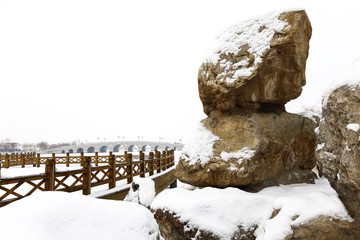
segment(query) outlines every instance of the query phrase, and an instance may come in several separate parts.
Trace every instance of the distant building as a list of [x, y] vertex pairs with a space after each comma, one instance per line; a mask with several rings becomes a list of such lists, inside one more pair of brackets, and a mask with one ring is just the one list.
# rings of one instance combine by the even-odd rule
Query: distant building
[[22, 151], [21, 147], [19, 143], [9, 142], [5, 143], [0, 143], [0, 151], [3, 152], [15, 152]]

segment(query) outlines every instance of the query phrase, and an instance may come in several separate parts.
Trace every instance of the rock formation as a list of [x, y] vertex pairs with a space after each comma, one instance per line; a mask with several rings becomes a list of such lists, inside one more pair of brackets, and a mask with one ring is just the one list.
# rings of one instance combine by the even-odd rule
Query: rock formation
[[310, 170], [315, 166], [315, 159], [314, 155], [315, 143], [314, 125], [310, 120], [297, 115], [285, 113], [284, 104], [290, 100], [299, 96], [305, 81], [305, 65], [308, 54], [311, 26], [305, 11], [293, 11], [282, 13], [273, 13], [232, 27], [219, 36], [213, 48], [213, 52], [200, 67], [198, 79], [200, 96], [206, 113], [209, 117], [202, 122], [201, 130], [194, 137], [193, 142], [186, 145], [176, 171], [176, 175], [179, 180], [196, 186], [214, 186], [219, 187], [256, 185], [255, 190], [270, 185], [303, 182], [311, 182], [313, 176]]
[[[318, 164], [321, 174], [326, 177], [337, 192], [347, 208], [349, 212], [355, 219], [360, 220], [360, 69], [360, 60], [349, 71], [356, 81], [351, 84], [346, 84], [337, 88], [326, 96], [323, 103], [322, 118], [320, 122], [316, 155], [318, 160]], [[345, 81], [347, 79], [338, 79], [338, 82]], [[358, 74], [353, 74], [355, 70]]]
[[273, 13], [258, 19], [254, 19], [232, 27], [218, 37], [213, 46], [213, 53], [205, 59], [199, 70], [198, 81], [200, 98], [203, 104], [204, 112], [208, 115], [215, 109], [222, 111], [231, 111], [237, 108], [247, 108], [258, 109], [267, 103], [281, 107], [289, 101], [296, 98], [301, 94], [302, 88], [305, 83], [305, 66], [308, 55], [309, 45], [312, 29], [306, 13], [302, 11], [279, 13]]
[[246, 186], [266, 181], [261, 185], [274, 185], [278, 183], [286, 184], [312, 181], [314, 176], [310, 171], [304, 169], [314, 168], [315, 158], [314, 154], [315, 138], [315, 123], [309, 119], [284, 112], [280, 114], [270, 113], [259, 113], [250, 111], [240, 113], [236, 112], [216, 117], [208, 118], [202, 121], [203, 126], [199, 126], [199, 137], [204, 139], [204, 134], [209, 134], [205, 139], [215, 139], [208, 150], [200, 145], [201, 139], [194, 139], [194, 144], [187, 145], [183, 150], [183, 156], [177, 167], [176, 175], [181, 181], [198, 186], [214, 186], [218, 187], [237, 186]]
[[[308, 54], [311, 25], [304, 11], [293, 11], [279, 14], [270, 14], [262, 18], [252, 20], [232, 27], [217, 39], [213, 53], [201, 65], [198, 77], [199, 91], [204, 110], [208, 117], [200, 123], [192, 139], [185, 147], [176, 168], [176, 176], [180, 181], [194, 185], [189, 189], [178, 189], [157, 197], [151, 207], [154, 212], [162, 234], [167, 240], [194, 239], [216, 240], [221, 239], [254, 239], [258, 238], [275, 239], [357, 239], [360, 234], [360, 86], [360, 69], [358, 81], [353, 85], [346, 84], [330, 94], [324, 101], [323, 116], [316, 131], [319, 135], [317, 152], [319, 171], [331, 182], [332, 189], [325, 178], [314, 180], [314, 174], [310, 171], [315, 165], [315, 147], [316, 143], [315, 128], [319, 123], [285, 111], [284, 104], [300, 95], [302, 87], [305, 83], [305, 65]], [[280, 186], [262, 189], [272, 185], [316, 182], [312, 185]], [[337, 191], [348, 210], [353, 218], [349, 216], [344, 206], [339, 199]], [[230, 186], [239, 188], [217, 188]], [[356, 68], [360, 68], [360, 61]]]

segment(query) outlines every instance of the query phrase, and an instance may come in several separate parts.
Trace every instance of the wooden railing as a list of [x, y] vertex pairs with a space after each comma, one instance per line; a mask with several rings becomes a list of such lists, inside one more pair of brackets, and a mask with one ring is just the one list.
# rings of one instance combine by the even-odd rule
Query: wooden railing
[[[27, 165], [31, 165], [35, 167], [40, 167], [41, 164], [45, 164], [46, 160], [50, 158], [55, 159], [57, 164], [66, 164], [67, 167], [71, 164], [80, 164], [82, 160], [85, 156], [84, 153], [70, 155], [70, 153], [66, 153], [66, 155], [60, 154], [61, 156], [57, 155], [53, 152], [52, 157], [46, 156], [47, 157], [41, 156], [39, 153], [31, 152], [29, 153], [20, 153], [4, 154], [0, 154], [0, 167], [7, 168], [14, 166], [21, 166], [23, 169]], [[111, 152], [107, 155], [100, 155], [97, 151], [91, 158], [92, 163], [96, 166], [103, 163], [109, 163], [109, 158], [113, 153]], [[126, 150], [123, 155], [116, 155], [117, 161], [122, 161], [127, 153]], [[133, 158], [138, 158], [138, 156], [133, 156]]]
[[[91, 188], [101, 185], [108, 184], [108, 189], [114, 188], [117, 181], [127, 179], [127, 183], [131, 183], [134, 176], [145, 177], [145, 174], [153, 175], [174, 166], [174, 150], [161, 152], [150, 152], [146, 160], [144, 153], [140, 151], [138, 159], [134, 160], [132, 154], [125, 153], [124, 155], [114, 155], [111, 153], [107, 156], [82, 156], [72, 157], [68, 156], [62, 157], [56, 157], [54, 153], [51, 157], [46, 159], [41, 158], [35, 164], [40, 164], [45, 163], [45, 173], [31, 176], [16, 177], [12, 178], [0, 179], [0, 207], [17, 200], [30, 195], [35, 191], [61, 191], [72, 192], [82, 190], [83, 194], [87, 195], [91, 193]], [[81, 163], [81, 168], [75, 170], [57, 171], [56, 165], [65, 163], [67, 166], [72, 163]]]

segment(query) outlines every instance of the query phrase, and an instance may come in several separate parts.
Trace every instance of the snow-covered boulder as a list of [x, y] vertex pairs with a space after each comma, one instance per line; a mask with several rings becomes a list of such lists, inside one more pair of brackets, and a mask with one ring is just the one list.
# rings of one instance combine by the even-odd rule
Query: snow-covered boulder
[[316, 125], [312, 120], [301, 116], [284, 112], [280, 114], [251, 112], [235, 112], [205, 119], [200, 124], [188, 143], [186, 143], [176, 169], [175, 175], [180, 181], [197, 186], [209, 186], [220, 187], [257, 185], [257, 189], [278, 184], [284, 184], [308, 182], [313, 182], [314, 174], [310, 171], [315, 165], [315, 149], [316, 141], [314, 129]]
[[134, 179], [134, 180], [127, 195], [123, 201], [127, 201], [137, 203], [149, 208], [155, 196], [155, 185], [154, 181], [150, 178], [136, 178], [138, 179]]
[[280, 108], [289, 101], [298, 97], [302, 91], [302, 87], [305, 83], [305, 68], [309, 47], [309, 42], [312, 32], [311, 24], [304, 10], [284, 12], [274, 12], [230, 27], [216, 39], [211, 49], [211, 53], [206, 57], [199, 70], [198, 78], [200, 98], [203, 104], [204, 112], [208, 115], [214, 110], [229, 111], [239, 108], [259, 109], [264, 104], [277, 104]]
[[354, 64], [348, 71], [334, 80], [325, 93], [323, 97], [323, 101], [322, 118], [320, 122], [318, 138], [318, 142], [316, 154], [320, 171], [329, 180], [332, 185], [338, 192], [345, 205], [348, 209], [351, 215], [360, 220], [360, 58]]
[[0, 208], [0, 239], [22, 240], [26, 239], [31, 240], [81, 240], [79, 239], [94, 240], [108, 239], [117, 240], [160, 240], [161, 238], [158, 226], [151, 212], [146, 208], [138, 204], [123, 201], [105, 200], [79, 195], [75, 193], [55, 192], [40, 192]]
[[[353, 221], [349, 216], [344, 206], [327, 180], [323, 178], [318, 180], [313, 184], [298, 184], [265, 188], [257, 193], [249, 193], [236, 188], [229, 188], [221, 189], [208, 187], [206, 188], [193, 190], [180, 187], [166, 190], [159, 194], [152, 203], [151, 208], [155, 213], [155, 218], [158, 223], [162, 236], [168, 240], [199, 239], [214, 240], [251, 239], [264, 240], [282, 240], [300, 231], [293, 232], [292, 228], [303, 225], [322, 216], [330, 225], [333, 219], [344, 224], [346, 234], [346, 224]], [[301, 238], [304, 239], [337, 239], [325, 234], [318, 238]], [[337, 238], [341, 239], [353, 239], [351, 238]]]

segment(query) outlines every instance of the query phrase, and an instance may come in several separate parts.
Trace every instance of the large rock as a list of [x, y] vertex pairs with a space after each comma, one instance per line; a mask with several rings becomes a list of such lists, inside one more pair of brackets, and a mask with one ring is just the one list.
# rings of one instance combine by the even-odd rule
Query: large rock
[[306, 224], [298, 226], [292, 228], [293, 233], [286, 238], [286, 240], [346, 240], [358, 240], [360, 235], [360, 230], [359, 226], [355, 223], [347, 221], [343, 221], [338, 219], [333, 219], [322, 216], [315, 219]]
[[314, 131], [315, 123], [309, 119], [297, 115], [284, 112], [279, 114], [271, 113], [262, 113], [250, 111], [228, 113], [210, 117], [202, 121], [192, 139], [185, 147], [176, 168], [175, 176], [181, 181], [196, 186], [213, 186], [218, 187], [255, 185], [260, 183], [263, 187], [280, 183], [284, 184], [306, 182], [313, 176], [310, 171], [315, 165], [315, 135]]
[[[299, 184], [270, 187], [256, 193], [251, 193], [232, 187], [223, 189], [207, 187], [203, 188], [198, 188], [181, 185], [174, 189], [167, 189], [157, 196], [151, 205], [151, 209], [158, 224], [162, 236], [167, 240], [200, 239], [208, 240], [231, 239], [284, 239], [288, 236], [292, 236], [296, 239], [336, 239], [332, 236], [356, 236], [357, 229], [335, 191], [326, 179], [319, 179], [313, 184]], [[356, 238], [341, 238], [337, 239], [356, 239]], [[311, 236], [320, 236], [324, 238], [313, 237]], [[309, 238], [300, 238], [306, 236]]]
[[294, 11], [282, 13], [274, 13], [233, 26], [218, 37], [213, 46], [212, 55], [206, 58], [199, 70], [198, 78], [200, 98], [203, 104], [204, 111], [208, 116], [212, 110], [230, 111], [238, 107], [257, 109], [261, 108], [264, 103], [282, 106], [289, 101], [296, 98], [301, 94], [302, 88], [305, 83], [305, 68], [312, 28], [305, 11]]
[[[325, 101], [323, 105], [323, 110], [322, 117], [319, 128], [318, 143], [316, 154], [320, 171], [330, 182], [341, 198], [351, 215], [360, 221], [360, 128], [360, 85], [354, 86], [345, 85], [333, 91]], [[360, 81], [360, 74], [358, 80]]]

